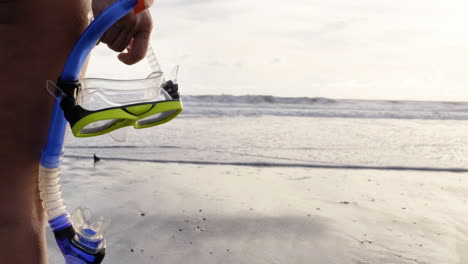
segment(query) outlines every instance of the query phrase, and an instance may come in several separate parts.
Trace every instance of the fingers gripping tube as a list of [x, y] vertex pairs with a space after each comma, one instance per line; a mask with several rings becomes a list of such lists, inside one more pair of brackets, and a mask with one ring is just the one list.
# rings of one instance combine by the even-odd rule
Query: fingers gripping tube
[[40, 196], [43, 202], [43, 207], [45, 208], [50, 225], [53, 230], [57, 243], [61, 251], [65, 258], [67, 264], [98, 264], [103, 260], [105, 253], [105, 242], [103, 236], [105, 229], [109, 226], [109, 221], [104, 221], [102, 218], [97, 221], [93, 221], [90, 210], [83, 208], [79, 208], [72, 214], [73, 226], [65, 206], [61, 190], [60, 181], [60, 168], [50, 169], [40, 166], [39, 173], [39, 182]]

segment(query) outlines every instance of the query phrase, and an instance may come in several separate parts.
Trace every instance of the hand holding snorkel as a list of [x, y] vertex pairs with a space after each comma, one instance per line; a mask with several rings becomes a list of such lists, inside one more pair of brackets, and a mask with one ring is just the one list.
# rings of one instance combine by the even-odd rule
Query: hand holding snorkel
[[[110, 223], [101, 218], [93, 218], [88, 208], [78, 208], [71, 217], [67, 210], [63, 200], [60, 183], [60, 166], [63, 153], [63, 149], [66, 126], [68, 121], [72, 129], [73, 134], [78, 137], [85, 137], [101, 135], [124, 127], [145, 128], [165, 123], [176, 117], [182, 110], [182, 103], [179, 98], [177, 81], [165, 81], [163, 74], [151, 49], [148, 49], [149, 60], [154, 72], [145, 79], [124, 81], [95, 79], [79, 80], [82, 68], [90, 52], [106, 31], [122, 17], [132, 11], [136, 13], [140, 12], [151, 5], [152, 1], [148, 0], [118, 0], [103, 11], [88, 27], [75, 45], [55, 86], [52, 82], [48, 83], [49, 89], [56, 97], [46, 145], [42, 153], [39, 171], [39, 186], [41, 198], [58, 245], [65, 258], [67, 264], [98, 264], [102, 262], [105, 254], [104, 231]], [[104, 108], [87, 109], [81, 105], [80, 99], [93, 96], [108, 107]], [[134, 55], [121, 55], [123, 60], [132, 59]], [[136, 49], [136, 39], [129, 47]], [[123, 92], [128, 100], [120, 101]]]

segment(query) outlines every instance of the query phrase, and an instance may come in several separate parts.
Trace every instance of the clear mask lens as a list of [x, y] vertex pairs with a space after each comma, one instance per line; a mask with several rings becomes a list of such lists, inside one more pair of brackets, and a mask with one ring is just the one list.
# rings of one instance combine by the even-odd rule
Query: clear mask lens
[[118, 123], [118, 122], [122, 122], [126, 120], [116, 119], [111, 119], [109, 120], [102, 120], [94, 122], [91, 123], [85, 126], [80, 132], [84, 134], [90, 134], [97, 133], [100, 131], [101, 131], [105, 130]]
[[160, 94], [163, 77], [162, 72], [157, 72], [152, 74], [150, 78], [135, 80], [123, 80], [101, 79], [93, 78], [85, 79], [81, 81], [83, 89], [80, 94], [81, 102], [78, 102], [82, 107], [88, 110], [97, 110], [112, 107], [158, 100]]

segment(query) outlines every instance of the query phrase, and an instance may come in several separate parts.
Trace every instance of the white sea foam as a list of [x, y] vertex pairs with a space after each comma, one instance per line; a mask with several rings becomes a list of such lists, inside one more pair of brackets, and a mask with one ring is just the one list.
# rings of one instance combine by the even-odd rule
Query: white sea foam
[[440, 102], [406, 101], [348, 100], [339, 100], [324, 98], [308, 98], [304, 97], [294, 98], [281, 97], [258, 95], [235, 96], [231, 95], [206, 95], [202, 96], [183, 96], [184, 106], [185, 104], [184, 116], [291, 116], [324, 117], [365, 118], [391, 118], [414, 119], [453, 120], [468, 120], [468, 103], [462, 102]]

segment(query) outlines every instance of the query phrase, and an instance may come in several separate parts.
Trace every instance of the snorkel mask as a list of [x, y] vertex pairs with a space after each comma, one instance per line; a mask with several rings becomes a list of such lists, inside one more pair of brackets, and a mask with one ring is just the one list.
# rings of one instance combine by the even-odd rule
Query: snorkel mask
[[[89, 78], [75, 82], [67, 82], [59, 80], [56, 85], [48, 81], [48, 89], [55, 87], [54, 95], [62, 97], [61, 106], [67, 120], [70, 124], [72, 132], [76, 137], [90, 137], [105, 134], [121, 128], [131, 126], [136, 129], [147, 128], [165, 123], [175, 118], [182, 110], [182, 105], [178, 91], [177, 76], [173, 80], [165, 81], [153, 51], [150, 46], [147, 53], [147, 59], [153, 71], [146, 79], [126, 80], [120, 80]], [[173, 71], [177, 75], [178, 68]]]
[[[94, 218], [89, 209], [79, 208], [70, 216], [66, 208], [61, 191], [60, 178], [60, 166], [62, 157], [67, 120], [70, 124], [73, 134], [78, 137], [85, 137], [101, 135], [122, 128], [131, 126], [138, 129], [162, 124], [175, 118], [182, 110], [182, 104], [179, 97], [176, 79], [168, 81], [164, 80], [163, 74], [159, 67], [146, 79], [125, 81], [94, 79], [79, 80], [81, 69], [90, 52], [106, 30], [123, 16], [132, 11], [140, 12], [151, 5], [152, 0], [117, 0], [97, 17], [88, 27], [75, 45], [65, 65], [62, 73], [56, 85], [48, 81], [48, 89], [56, 96], [46, 145], [42, 153], [39, 169], [39, 187], [41, 200], [57, 242], [67, 264], [98, 264], [102, 262], [105, 254], [104, 233], [110, 223], [102, 218]], [[149, 50], [149, 59], [157, 62], [153, 52]]]

